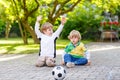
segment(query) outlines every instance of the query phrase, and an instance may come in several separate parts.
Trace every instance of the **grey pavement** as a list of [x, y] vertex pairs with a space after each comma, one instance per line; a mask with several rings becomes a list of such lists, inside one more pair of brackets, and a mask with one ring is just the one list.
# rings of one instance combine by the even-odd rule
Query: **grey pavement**
[[[76, 66], [73, 68], [68, 68], [65, 66], [63, 66], [66, 70], [67, 73], [65, 79], [63, 80], [120, 80], [120, 42], [112, 42], [114, 43], [108, 42], [94, 42], [86, 45], [91, 53], [91, 60], [92, 64], [89, 66]], [[38, 57], [38, 53], [33, 53], [35, 54], [16, 55], [1, 55], [0, 58], [0, 80], [54, 80], [54, 79], [51, 72], [53, 68], [54, 67], [35, 67], [35, 63]], [[61, 59], [61, 55], [63, 51], [64, 50], [57, 50], [57, 54], [58, 54], [56, 58], [57, 63], [59, 66]]]

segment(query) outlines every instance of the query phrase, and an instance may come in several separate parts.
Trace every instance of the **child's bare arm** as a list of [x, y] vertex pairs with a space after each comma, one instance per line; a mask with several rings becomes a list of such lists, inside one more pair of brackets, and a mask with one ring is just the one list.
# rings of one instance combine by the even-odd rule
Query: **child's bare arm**
[[63, 26], [66, 22], [66, 18], [67, 17], [63, 16], [61, 18], [61, 23]]
[[35, 32], [37, 36], [37, 38], [40, 38], [41, 34], [40, 30], [39, 29], [40, 24], [38, 23], [42, 20], [42, 16], [38, 16], [36, 20], [35, 27]]
[[40, 15], [38, 16], [36, 21], [39, 22], [42, 20], [42, 16]]
[[64, 25], [66, 22], [66, 18], [65, 17], [61, 17], [61, 23], [57, 30], [55, 32], [55, 34], [54, 32], [55, 37], [59, 37], [60, 34], [62, 30]]

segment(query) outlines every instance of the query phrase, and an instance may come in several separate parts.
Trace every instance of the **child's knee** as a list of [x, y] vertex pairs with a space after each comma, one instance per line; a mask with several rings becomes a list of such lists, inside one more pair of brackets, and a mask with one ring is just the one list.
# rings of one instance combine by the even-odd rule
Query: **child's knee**
[[66, 53], [64, 56], [64, 58], [69, 57], [71, 57], [69, 56], [71, 55]]
[[36, 67], [40, 67], [44, 66], [45, 62], [36, 62], [35, 66], [36, 64]]
[[50, 67], [56, 66], [55, 65], [55, 59], [53, 58], [47, 58], [46, 61], [46, 65]]
[[40, 61], [45, 61], [45, 57], [43, 56], [41, 56], [37, 59]]
[[36, 67], [40, 67], [44, 66], [45, 62], [45, 57], [41, 57], [41, 55], [36, 62]]

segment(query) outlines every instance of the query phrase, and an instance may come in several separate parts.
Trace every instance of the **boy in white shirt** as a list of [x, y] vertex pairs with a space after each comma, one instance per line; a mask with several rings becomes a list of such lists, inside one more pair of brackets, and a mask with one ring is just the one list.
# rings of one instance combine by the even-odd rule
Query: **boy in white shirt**
[[39, 21], [41, 21], [42, 17], [43, 16], [38, 16], [36, 21], [35, 28], [35, 32], [37, 36], [38, 39], [39, 37], [40, 41], [40, 49], [41, 47], [40, 51], [41, 50], [39, 54], [40, 54], [40, 55], [36, 63], [36, 67], [41, 67], [45, 65], [49, 66], [50, 67], [56, 66], [55, 65], [55, 56], [56, 52], [55, 47], [56, 49], [55, 42], [56, 38], [58, 38], [61, 32], [66, 21], [65, 17], [62, 17], [61, 22], [61, 23], [58, 29], [53, 33], [53, 25], [51, 23], [47, 22], [43, 24], [42, 23], [41, 30], [40, 32], [39, 27], [40, 26]]

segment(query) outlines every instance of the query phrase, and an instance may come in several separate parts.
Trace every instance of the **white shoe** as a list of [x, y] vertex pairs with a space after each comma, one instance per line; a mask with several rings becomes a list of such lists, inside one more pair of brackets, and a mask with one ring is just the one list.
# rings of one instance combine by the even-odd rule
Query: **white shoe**
[[69, 68], [72, 68], [76, 65], [72, 62], [69, 62], [65, 65]]

